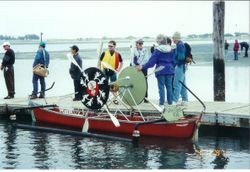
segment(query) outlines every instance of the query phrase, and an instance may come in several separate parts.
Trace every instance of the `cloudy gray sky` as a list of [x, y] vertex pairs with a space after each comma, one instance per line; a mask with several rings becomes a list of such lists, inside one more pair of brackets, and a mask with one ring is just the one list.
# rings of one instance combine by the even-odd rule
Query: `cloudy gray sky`
[[[212, 32], [212, 1], [188, 1], [184, 2], [166, 1], [151, 2], [147, 1], [139, 1], [135, 2], [131, 1], [95, 1], [91, 2], [81, 1], [56, 1], [52, 2], [46, 1], [24, 1], [20, 2], [10, 1], [0, 1], [0, 11], [2, 20], [0, 30], [0, 34], [13, 35], [23, 35], [29, 33], [39, 34], [41, 31], [45, 33], [45, 38], [67, 38], [90, 37], [101, 37], [105, 36], [114, 37], [124, 37], [130, 35], [139, 37], [144, 36], [154, 36], [160, 33], [164, 33], [170, 35], [175, 31], [179, 31], [184, 35], [195, 33], [196, 34]], [[225, 29], [225, 33], [244, 32], [249, 32], [249, 2], [245, 1], [236, 1], [232, 2], [226, 2]]]

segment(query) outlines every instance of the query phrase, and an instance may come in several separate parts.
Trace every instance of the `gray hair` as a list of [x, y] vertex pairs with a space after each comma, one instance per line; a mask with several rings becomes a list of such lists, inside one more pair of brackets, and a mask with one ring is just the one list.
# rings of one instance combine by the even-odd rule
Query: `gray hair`
[[167, 37], [163, 34], [159, 34], [156, 38], [156, 42], [160, 45], [166, 45], [167, 43]]

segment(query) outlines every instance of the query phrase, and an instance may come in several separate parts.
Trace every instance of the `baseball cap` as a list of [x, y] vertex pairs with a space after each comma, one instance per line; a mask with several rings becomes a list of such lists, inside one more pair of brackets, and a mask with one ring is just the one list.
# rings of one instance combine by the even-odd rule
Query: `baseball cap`
[[5, 42], [1, 45], [4, 46], [10, 46], [10, 43], [9, 42]]
[[71, 49], [76, 50], [77, 53], [79, 50], [78, 46], [74, 45], [70, 47]]

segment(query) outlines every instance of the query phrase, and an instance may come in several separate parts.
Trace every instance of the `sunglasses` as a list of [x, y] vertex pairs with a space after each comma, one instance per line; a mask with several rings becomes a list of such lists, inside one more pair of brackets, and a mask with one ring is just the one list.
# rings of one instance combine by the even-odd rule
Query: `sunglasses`
[[108, 46], [109, 48], [113, 48], [115, 46], [109, 45]]

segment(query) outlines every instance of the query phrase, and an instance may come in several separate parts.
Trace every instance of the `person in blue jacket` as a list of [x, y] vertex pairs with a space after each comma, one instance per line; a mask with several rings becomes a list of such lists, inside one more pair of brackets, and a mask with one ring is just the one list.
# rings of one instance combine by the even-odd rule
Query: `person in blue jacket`
[[174, 74], [174, 53], [171, 47], [171, 39], [168, 38], [162, 34], [161, 34], [157, 36], [156, 41], [157, 42], [159, 46], [155, 48], [155, 49], [152, 55], [147, 63], [141, 66], [137, 66], [137, 70], [146, 70], [146, 69], [154, 67], [156, 64], [156, 68], [160, 66], [164, 66], [165, 67], [161, 70], [155, 73], [156, 78], [157, 78], [160, 101], [159, 99], [159, 105], [163, 108], [164, 108], [165, 98], [165, 87], [167, 91], [167, 101], [169, 105], [171, 105], [173, 100], [173, 89], [172, 85]]
[[177, 103], [181, 94], [182, 100], [182, 101], [180, 105], [186, 105], [186, 104], [188, 100], [187, 90], [186, 89], [179, 81], [183, 82], [185, 85], [185, 74], [186, 70], [185, 59], [185, 46], [183, 42], [181, 40], [181, 36], [179, 32], [175, 32], [172, 38], [173, 38], [173, 42], [176, 44], [175, 53], [175, 74], [173, 84], [174, 91], [173, 96], [173, 105], [177, 105]]
[[[74, 101], [81, 101], [82, 99], [81, 82], [82, 73], [81, 71], [75, 64], [71, 63], [69, 71], [70, 75], [73, 80], [74, 85], [75, 97], [73, 100]], [[73, 56], [73, 57], [80, 67], [82, 68], [82, 60], [78, 52], [79, 50], [78, 46], [74, 45], [69, 48], [71, 48], [71, 52]]]
[[[45, 42], [41, 41], [39, 45], [39, 48], [37, 52], [36, 53], [34, 61], [33, 66], [34, 67], [39, 64], [43, 64], [46, 68], [48, 68], [50, 60], [50, 56], [47, 50], [45, 50], [46, 44]], [[46, 87], [45, 78], [36, 74], [33, 74], [33, 78], [32, 80], [33, 86], [33, 90], [32, 94], [30, 98], [32, 99], [36, 99], [37, 98], [38, 90], [38, 80], [40, 80], [41, 90], [41, 92], [38, 98], [44, 98], [45, 96], [45, 89]]]

